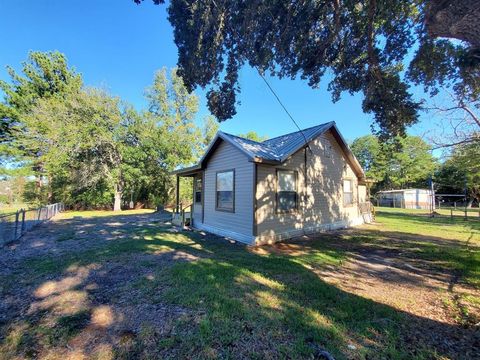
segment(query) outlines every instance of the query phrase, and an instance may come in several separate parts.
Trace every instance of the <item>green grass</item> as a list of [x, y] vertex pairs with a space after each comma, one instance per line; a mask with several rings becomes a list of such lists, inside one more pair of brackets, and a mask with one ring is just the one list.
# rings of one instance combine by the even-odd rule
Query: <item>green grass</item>
[[69, 219], [77, 217], [86, 218], [112, 217], [133, 215], [148, 214], [152, 213], [156, 210], [152, 209], [137, 209], [133, 210], [126, 210], [118, 211], [105, 210], [101, 211], [99, 210], [77, 211], [67, 211], [60, 214], [59, 217], [63, 219]]
[[[153, 272], [151, 279], [139, 278], [122, 285], [131, 288], [136, 297], [134, 301], [147, 304], [165, 303], [187, 309], [193, 316], [179, 316], [174, 325], [175, 330], [165, 334], [158, 334], [146, 327], [135, 339], [126, 341], [128, 347], [121, 345], [115, 350], [117, 358], [165, 357], [186, 358], [311, 358], [319, 348], [327, 350], [338, 359], [423, 359], [439, 357], [436, 349], [426, 344], [414, 344], [415, 352], [409, 352], [402, 339], [403, 326], [412, 320], [412, 316], [391, 307], [345, 291], [324, 281], [316, 274], [317, 270], [342, 267], [349, 253], [336, 245], [340, 242], [389, 249], [398, 249], [434, 267], [458, 271], [461, 279], [472, 286], [480, 286], [480, 222], [472, 220], [467, 222], [459, 219], [429, 218], [414, 212], [383, 209], [376, 214], [380, 227], [362, 229], [342, 236], [324, 235], [296, 252], [255, 251], [195, 232], [170, 233], [165, 226], [137, 228], [129, 229], [125, 238], [105, 243], [99, 247], [68, 253], [59, 257], [30, 258], [23, 263], [33, 282], [60, 275], [74, 266], [97, 264], [113, 261], [131, 265], [131, 257], [137, 254], [151, 254], [185, 253], [195, 257], [195, 261], [176, 261], [170, 266], [159, 266], [150, 261], [137, 262], [135, 266], [145, 266]], [[43, 331], [49, 347], [63, 344], [84, 327], [88, 312], [83, 311], [68, 317], [60, 318], [53, 327]], [[31, 331], [24, 331], [23, 340], [14, 334], [6, 338], [3, 346], [24, 349], [30, 334], [35, 338], [42, 336], [41, 327], [35, 325]], [[111, 212], [68, 212], [64, 218], [111, 216], [118, 215]], [[415, 319], [428, 326], [427, 319]], [[467, 297], [465, 301], [478, 301]]]
[[29, 209], [33, 206], [32, 205], [26, 204], [20, 203], [22, 204], [16, 204], [4, 205], [0, 206], [0, 215], [4, 215], [15, 214], [16, 212], [17, 211], [21, 209]]

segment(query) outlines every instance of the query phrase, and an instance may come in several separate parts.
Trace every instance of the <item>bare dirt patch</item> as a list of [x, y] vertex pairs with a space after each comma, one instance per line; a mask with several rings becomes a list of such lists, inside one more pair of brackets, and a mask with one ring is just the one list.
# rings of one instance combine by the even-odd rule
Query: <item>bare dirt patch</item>
[[[412, 351], [421, 344], [432, 344], [446, 353], [461, 354], [467, 358], [480, 358], [480, 307], [476, 304], [468, 304], [468, 313], [462, 313], [460, 299], [467, 297], [480, 299], [480, 290], [463, 282], [458, 270], [450, 269], [437, 259], [431, 259], [419, 257], [421, 242], [438, 246], [461, 246], [458, 242], [446, 239], [385, 232], [380, 223], [352, 229], [338, 231], [329, 235], [305, 236], [283, 243], [273, 245], [262, 250], [278, 254], [287, 254], [291, 256], [298, 256], [313, 250], [316, 240], [331, 248], [341, 250], [347, 255], [341, 266], [324, 266], [314, 270], [322, 280], [347, 292], [390, 306], [403, 312], [408, 319], [402, 335], [406, 345], [415, 344]], [[381, 231], [376, 241], [361, 241], [362, 237], [366, 239], [371, 236], [372, 231]], [[354, 235], [355, 241], [349, 240]]]

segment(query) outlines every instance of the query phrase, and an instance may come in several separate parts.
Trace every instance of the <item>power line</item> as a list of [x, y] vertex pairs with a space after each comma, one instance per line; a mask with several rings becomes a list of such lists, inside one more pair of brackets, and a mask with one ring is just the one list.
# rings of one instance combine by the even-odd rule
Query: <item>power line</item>
[[286, 107], [282, 102], [278, 95], [277, 95], [275, 91], [266, 79], [256, 67], [256, 69], [259, 75], [265, 83], [276, 99], [286, 113], [295, 125], [302, 135], [305, 141], [306, 145], [310, 148], [306, 137], [301, 129], [295, 120]]
[[[257, 71], [259, 75], [267, 86], [280, 105], [302, 135], [304, 139], [306, 147], [311, 151], [311, 149], [308, 143], [306, 136], [293, 117], [281, 100], [279, 96], [278, 96], [276, 92], [256, 65], [252, 65], [253, 68]], [[240, 39], [239, 35], [235, 30], [234, 28], [229, 26], [228, 22], [226, 20], [225, 24], [230, 30], [237, 38], [238, 39]], [[219, 8], [215, 0], [212, 0], [213, 5], [219, 10]]]

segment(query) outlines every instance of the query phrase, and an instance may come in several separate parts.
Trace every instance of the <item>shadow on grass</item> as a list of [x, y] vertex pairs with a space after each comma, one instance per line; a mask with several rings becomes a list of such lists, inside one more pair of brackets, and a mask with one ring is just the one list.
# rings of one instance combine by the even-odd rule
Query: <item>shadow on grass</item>
[[[479, 337], [470, 330], [412, 315], [341, 290], [325, 282], [313, 271], [312, 267], [337, 266], [347, 257], [344, 250], [328, 242], [316, 241], [291, 255], [269, 251], [256, 252], [239, 245], [234, 245], [214, 236], [197, 233], [169, 233], [166, 228], [138, 228], [128, 234], [137, 236], [109, 242], [98, 248], [83, 250], [57, 257], [27, 260], [24, 265], [36, 279], [38, 290], [53, 276], [59, 284], [78, 269], [96, 264], [94, 270], [81, 277], [70, 287], [54, 289], [52, 293], [57, 295], [72, 290], [86, 295], [78, 316], [79, 321], [66, 321], [59, 317], [53, 327], [57, 331], [64, 330], [63, 344], [90, 325], [83, 316], [87, 310], [89, 314], [99, 305], [95, 298], [109, 287], [109, 295], [103, 298], [102, 305], [117, 306], [115, 292], [131, 291], [132, 307], [134, 298], [137, 304], [169, 304], [192, 310], [189, 316], [179, 316], [171, 330], [161, 332], [131, 330], [132, 334], [130, 341], [117, 341], [120, 335], [99, 337], [96, 341], [110, 345], [116, 358], [145, 358], [150, 357], [169, 358], [308, 358], [324, 348], [339, 358], [430, 358], [438, 356], [472, 357]], [[29, 348], [62, 346], [56, 343], [45, 345], [42, 333], [38, 328], [42, 316], [32, 313], [29, 325], [35, 335], [29, 337]], [[124, 272], [131, 274], [112, 282], [112, 272], [106, 270], [111, 262], [125, 264]], [[4, 344], [12, 327], [7, 323], [2, 329], [1, 339]], [[153, 273], [147, 280], [139, 269], [146, 264]], [[105, 326], [111, 328], [126, 320], [124, 314]], [[467, 339], [468, 344], [444, 342], [458, 337]], [[76, 350], [88, 353], [90, 345], [81, 344]], [[26, 350], [24, 346], [12, 346], [13, 353]], [[189, 255], [193, 261], [171, 261]], [[45, 307], [43, 311], [53, 312], [54, 305]], [[142, 316], [142, 307], [138, 306], [138, 316]], [[368, 237], [368, 231], [364, 231], [362, 236]]]

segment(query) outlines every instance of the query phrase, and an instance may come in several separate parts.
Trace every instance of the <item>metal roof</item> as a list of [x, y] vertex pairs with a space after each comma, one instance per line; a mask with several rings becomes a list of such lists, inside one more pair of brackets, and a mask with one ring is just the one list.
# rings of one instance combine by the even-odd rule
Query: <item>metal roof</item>
[[274, 148], [270, 146], [265, 142], [258, 142], [230, 134], [225, 133], [221, 131], [222, 138], [228, 141], [249, 155], [250, 158], [254, 158], [267, 160], [274, 161], [281, 161], [281, 157], [277, 153]]
[[305, 138], [307, 142], [309, 142], [325, 132], [336, 124], [333, 122], [329, 122], [299, 131], [287, 134], [264, 141], [262, 144], [271, 148], [277, 155], [281, 161], [287, 158], [294, 153], [299, 149], [305, 146]]
[[173, 174], [182, 174], [186, 175], [194, 170], [203, 168], [211, 153], [218, 145], [220, 140], [226, 141], [244, 153], [252, 162], [263, 162], [273, 164], [278, 164], [283, 162], [299, 150], [305, 147], [311, 141], [320, 135], [331, 129], [334, 130], [334, 136], [344, 151], [347, 158], [353, 166], [358, 176], [363, 178], [364, 174], [360, 165], [337, 128], [334, 122], [328, 122], [310, 128], [276, 137], [262, 142], [258, 142], [230, 134], [219, 131], [212, 141], [198, 164], [192, 167], [185, 169], [176, 170]]

